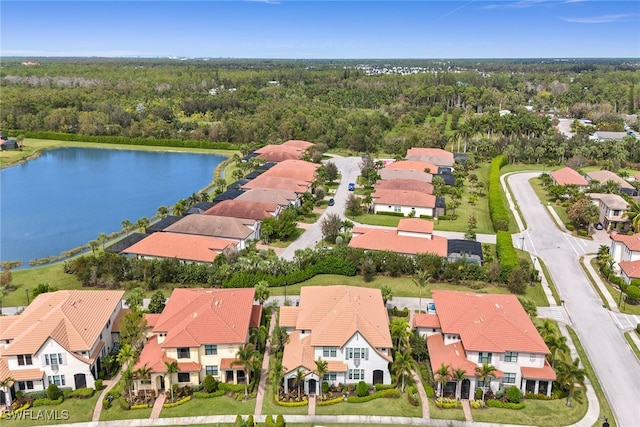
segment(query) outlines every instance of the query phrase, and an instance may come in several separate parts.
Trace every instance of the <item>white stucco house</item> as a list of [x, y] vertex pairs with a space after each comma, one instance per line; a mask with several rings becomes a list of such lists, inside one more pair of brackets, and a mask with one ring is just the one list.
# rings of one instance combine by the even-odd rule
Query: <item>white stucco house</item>
[[623, 261], [635, 261], [640, 260], [640, 232], [632, 235], [614, 234], [611, 235], [612, 242], [610, 248], [610, 255], [617, 264]]
[[436, 198], [434, 195], [416, 191], [404, 190], [389, 190], [377, 189], [371, 195], [373, 202], [373, 210], [376, 214], [382, 212], [401, 213], [405, 216], [413, 215], [416, 217], [433, 217], [436, 204]]
[[[320, 394], [321, 382], [327, 382], [331, 385], [365, 382], [371, 384], [390, 384], [392, 380], [387, 366], [392, 360], [391, 350], [392, 344], [389, 328], [389, 320], [380, 290], [376, 289], [342, 286], [308, 286], [301, 289], [299, 306], [282, 306], [280, 313], [280, 326], [285, 327], [289, 334], [289, 340], [284, 349], [283, 364], [285, 368], [284, 383], [285, 392], [297, 385], [295, 380], [299, 370], [304, 374], [304, 390], [306, 394]], [[320, 379], [315, 372], [317, 359], [327, 361], [328, 373]]]
[[[100, 358], [108, 354], [113, 348], [115, 341], [111, 331], [113, 324], [121, 309], [124, 291], [116, 290], [65, 290], [38, 295], [20, 315], [0, 317], [0, 379], [13, 378], [13, 384], [10, 390], [13, 395], [19, 390], [25, 392], [43, 390], [51, 383], [73, 389], [88, 387], [93, 389], [101, 367]], [[0, 391], [0, 398], [7, 402], [6, 394]]]

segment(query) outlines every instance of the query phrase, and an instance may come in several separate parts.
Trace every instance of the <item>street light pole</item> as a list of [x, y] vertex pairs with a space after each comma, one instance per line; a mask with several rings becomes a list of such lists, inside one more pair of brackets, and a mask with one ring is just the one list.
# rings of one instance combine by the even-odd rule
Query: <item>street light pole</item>
[[520, 240], [521, 238], [521, 250], [524, 250], [524, 243], [525, 239], [524, 235], [521, 235]]
[[31, 304], [30, 303], [29, 298], [29, 290], [30, 289], [26, 288], [25, 289], [27, 300], [27, 305]]

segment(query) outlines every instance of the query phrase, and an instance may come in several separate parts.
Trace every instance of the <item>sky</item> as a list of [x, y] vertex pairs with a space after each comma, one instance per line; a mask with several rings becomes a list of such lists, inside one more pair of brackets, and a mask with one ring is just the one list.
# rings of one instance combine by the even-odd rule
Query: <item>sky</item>
[[381, 1], [373, 0], [332, 1], [250, 0], [216, 1], [57, 1], [1, 0], [0, 5], [0, 56], [194, 57], [203, 58], [378, 59], [413, 58], [424, 59], [459, 58], [640, 58], [640, 1], [552, 0]]

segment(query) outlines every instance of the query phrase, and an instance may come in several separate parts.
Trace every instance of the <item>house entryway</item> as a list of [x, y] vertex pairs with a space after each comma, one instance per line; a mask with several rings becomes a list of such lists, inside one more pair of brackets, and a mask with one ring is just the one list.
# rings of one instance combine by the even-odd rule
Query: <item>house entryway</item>
[[464, 379], [461, 384], [461, 399], [469, 399], [470, 389], [470, 380], [468, 379]]
[[85, 374], [76, 374], [75, 373], [74, 378], [75, 389], [86, 388], [86, 378]]
[[382, 370], [374, 370], [373, 373], [373, 384], [382, 384], [384, 380], [384, 375]]
[[308, 394], [311, 395], [315, 395], [317, 391], [317, 381], [314, 379], [310, 379], [308, 382]]

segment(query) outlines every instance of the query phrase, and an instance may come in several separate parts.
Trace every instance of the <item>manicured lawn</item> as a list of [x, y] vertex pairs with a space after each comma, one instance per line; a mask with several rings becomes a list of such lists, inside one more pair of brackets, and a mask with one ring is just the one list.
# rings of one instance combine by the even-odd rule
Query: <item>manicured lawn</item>
[[[308, 414], [308, 406], [296, 407], [287, 407], [276, 404], [274, 400], [274, 388], [271, 375], [267, 375], [265, 386], [265, 394], [263, 400], [262, 414], [268, 415], [270, 414], [274, 415], [274, 421], [275, 419], [275, 415], [280, 414], [287, 415], [285, 414], [294, 415], [304, 415]], [[274, 360], [274, 354], [270, 359], [269, 371], [270, 373]]]
[[462, 409], [444, 409], [438, 408], [435, 404], [434, 399], [428, 399], [429, 403], [430, 418], [437, 419], [455, 420], [460, 421], [465, 421], [464, 413]]
[[305, 230], [302, 228], [296, 228], [294, 232], [288, 239], [284, 240], [273, 240], [269, 242], [269, 245], [274, 247], [281, 248], [286, 248], [301, 235]]
[[308, 224], [312, 224], [316, 222], [320, 216], [320, 214], [311, 212], [310, 214], [298, 217], [298, 222], [302, 222]]
[[547, 204], [552, 207], [558, 216], [565, 225], [570, 222], [567, 214], [567, 208], [561, 205], [556, 205], [556, 200], [548, 196], [545, 188], [543, 187], [539, 178], [531, 178], [529, 182], [540, 200], [542, 204]]
[[635, 354], [637, 359], [640, 361], [640, 350], [637, 346], [635, 342], [631, 337], [630, 335], [634, 333], [637, 338], [638, 334], [634, 331], [630, 331], [632, 332], [625, 332], [624, 335], [631, 348]]
[[255, 410], [255, 399], [251, 399], [247, 401], [238, 401], [233, 398], [225, 396], [215, 398], [203, 399], [193, 398], [189, 401], [181, 405], [171, 408], [163, 408], [160, 414], [160, 418], [165, 418], [210, 415], [222, 415], [253, 414]]
[[152, 408], [137, 409], [133, 410], [129, 410], [125, 411], [121, 409], [119, 405], [114, 401], [115, 404], [108, 410], [102, 410], [100, 418], [100, 421], [107, 421], [129, 419], [148, 419], [151, 413]]
[[[624, 297], [621, 299], [621, 293], [618, 288], [612, 285], [610, 281], [603, 277], [600, 272], [596, 259], [594, 258], [591, 262], [592, 266], [600, 278], [602, 280], [613, 299], [616, 303], [620, 302], [619, 309], [621, 313], [629, 314], [640, 315], [640, 305], [633, 305], [629, 304], [624, 301]], [[598, 291], [599, 294], [599, 288], [595, 287]], [[603, 297], [603, 303], [605, 302]]]
[[[84, 399], [72, 398], [64, 400], [60, 405], [48, 406], [43, 406], [30, 409], [31, 413], [31, 417], [27, 416], [27, 419], [1, 420], [0, 425], [3, 427], [21, 427], [60, 424], [88, 422], [91, 421], [95, 405], [99, 396], [100, 392], [95, 392], [93, 397], [89, 399]], [[38, 415], [39, 411], [43, 411], [42, 414], [50, 414], [53, 418], [57, 417], [52, 414], [57, 414], [58, 420], [35, 419]], [[62, 420], [64, 411], [67, 411], [68, 417]], [[33, 417], [33, 420], [28, 419]]]
[[[32, 289], [41, 283], [56, 287], [60, 290], [67, 289], [79, 289], [83, 287], [74, 275], [64, 273], [63, 266], [63, 262], [53, 264], [38, 267], [16, 270], [11, 271], [12, 277], [11, 285], [18, 287], [15, 291], [9, 293], [3, 296], [2, 301], [3, 306], [17, 306], [26, 305], [27, 301], [27, 294], [24, 289]], [[28, 300], [34, 299], [30, 292]]]
[[587, 410], [587, 402], [585, 395], [582, 403], [578, 403], [574, 398], [571, 408], [566, 407], [566, 398], [546, 401], [542, 400], [526, 400], [525, 408], [521, 410], [514, 410], [499, 408], [494, 408], [472, 409], [472, 414], [474, 422], [489, 422], [495, 424], [516, 424], [550, 426], [563, 426], [572, 424], [583, 418]]
[[[537, 262], [541, 268], [544, 275], [551, 290], [554, 300], [557, 305], [561, 305], [561, 300], [560, 298], [554, 282], [552, 280], [545, 263], [538, 257]], [[540, 286], [543, 294], [545, 293]], [[545, 297], [546, 301], [546, 295]]]
[[380, 398], [372, 400], [368, 402], [358, 403], [350, 403], [344, 402], [332, 405], [324, 406], [316, 406], [316, 415], [369, 415], [392, 416], [421, 417], [421, 411], [420, 407], [416, 407], [409, 405], [406, 393], [397, 398]]
[[373, 225], [393, 227], [397, 227], [398, 223], [403, 217], [387, 215], [372, 214], [366, 213], [362, 214], [354, 217], [347, 214], [348, 219], [352, 220], [356, 222], [368, 225]]

